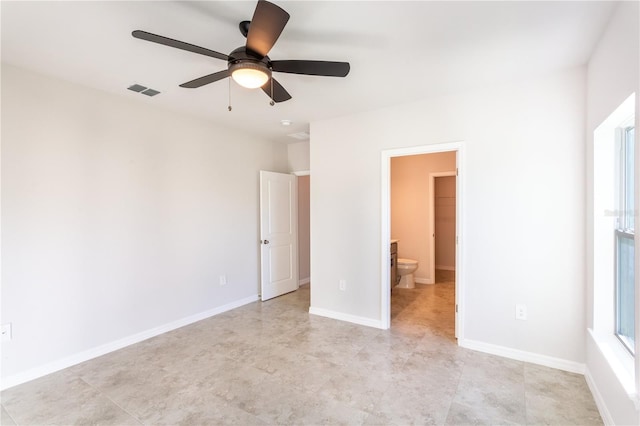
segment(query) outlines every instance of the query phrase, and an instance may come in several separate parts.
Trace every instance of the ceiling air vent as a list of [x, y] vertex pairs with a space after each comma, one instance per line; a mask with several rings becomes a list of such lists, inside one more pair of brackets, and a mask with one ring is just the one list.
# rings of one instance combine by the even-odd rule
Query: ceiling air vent
[[131, 90], [135, 92], [141, 92], [146, 89], [147, 89], [146, 87], [138, 84], [134, 84], [130, 86], [129, 85], [128, 90]]
[[148, 96], [154, 96], [160, 93], [159, 91], [152, 89], [147, 89], [141, 92], [141, 93]]
[[289, 137], [300, 140], [309, 140], [310, 136], [309, 133], [305, 132], [297, 132], [299, 133], [288, 134]]
[[160, 92], [154, 89], [148, 88], [144, 86], [138, 84], [134, 84], [130, 86], [129, 85], [128, 90], [129, 90], [143, 94], [151, 97], [156, 95], [160, 93]]

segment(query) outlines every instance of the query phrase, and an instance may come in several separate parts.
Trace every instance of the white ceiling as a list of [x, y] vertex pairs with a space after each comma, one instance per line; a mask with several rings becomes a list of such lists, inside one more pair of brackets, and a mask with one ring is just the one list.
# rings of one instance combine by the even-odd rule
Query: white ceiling
[[[227, 112], [229, 85], [226, 80], [195, 89], [179, 88], [179, 84], [225, 68], [226, 62], [132, 38], [131, 31], [140, 29], [225, 53], [245, 44], [237, 23], [251, 19], [256, 1], [167, 2], [163, 1], [54, 2], [1, 2], [1, 61], [146, 103], [196, 115], [224, 125], [263, 135], [272, 140], [295, 142], [286, 134], [307, 130], [310, 121], [364, 111], [509, 80], [524, 78], [586, 63], [615, 6], [613, 2], [424, 2], [370, 1], [348, 2], [310, 1], [274, 1], [291, 14], [291, 19], [269, 56], [274, 60], [301, 59], [350, 61], [352, 72], [345, 78], [315, 77], [279, 73], [274, 75], [294, 98], [289, 101], [270, 107], [268, 97], [259, 90], [243, 89], [233, 83], [231, 89], [233, 112]], [[151, 98], [126, 90], [133, 82], [159, 90], [161, 94]], [[282, 118], [294, 123], [287, 128], [280, 125]]]

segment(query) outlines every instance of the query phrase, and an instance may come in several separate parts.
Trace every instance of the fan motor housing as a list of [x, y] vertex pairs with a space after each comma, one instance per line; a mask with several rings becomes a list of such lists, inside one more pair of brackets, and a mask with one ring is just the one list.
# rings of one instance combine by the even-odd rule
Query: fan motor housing
[[236, 49], [229, 54], [228, 65], [230, 70], [233, 65], [238, 63], [242, 63], [249, 62], [254, 63], [258, 66], [262, 66], [270, 71], [271, 69], [271, 62], [268, 56], [261, 57], [261, 56], [246, 49], [247, 48], [243, 46]]

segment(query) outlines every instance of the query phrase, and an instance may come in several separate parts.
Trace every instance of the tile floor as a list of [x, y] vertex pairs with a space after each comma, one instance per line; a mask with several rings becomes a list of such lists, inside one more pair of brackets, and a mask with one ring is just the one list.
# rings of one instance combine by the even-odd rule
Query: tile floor
[[530, 424], [579, 425], [603, 424], [583, 376], [458, 348], [453, 337], [453, 282], [444, 282], [411, 290], [394, 290], [392, 298], [392, 329], [384, 331], [309, 315], [309, 287], [264, 303], [257, 302], [154, 338], [2, 392], [2, 425], [74, 424], [135, 425], [185, 424], [190, 425], [234, 424], [245, 425], [278, 424], [312, 425], [329, 424], [399, 425], [422, 424]]

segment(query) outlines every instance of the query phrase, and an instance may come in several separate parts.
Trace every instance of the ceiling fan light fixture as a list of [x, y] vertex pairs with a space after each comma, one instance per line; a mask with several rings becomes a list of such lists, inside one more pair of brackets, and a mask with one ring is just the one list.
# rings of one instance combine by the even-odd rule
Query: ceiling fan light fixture
[[241, 86], [250, 89], [259, 88], [265, 85], [268, 81], [271, 75], [271, 72], [268, 67], [261, 63], [250, 62], [246, 61], [242, 61], [230, 65], [229, 70], [233, 79]]
[[231, 51], [228, 55], [188, 43], [141, 30], [132, 31], [132, 37], [139, 39], [206, 56], [225, 61], [227, 65], [226, 69], [209, 74], [181, 84], [180, 87], [191, 89], [198, 88], [230, 77], [243, 88], [260, 88], [270, 99], [269, 105], [286, 101], [292, 98], [285, 88], [272, 76], [272, 72], [277, 72], [313, 76], [344, 77], [349, 74], [350, 64], [346, 62], [307, 60], [282, 60], [272, 61], [268, 56], [289, 20], [290, 16], [285, 10], [266, 0], [259, 0], [254, 11], [251, 21], [242, 21], [239, 26], [241, 32], [246, 38], [246, 44]]

